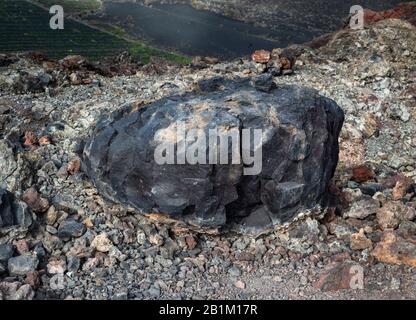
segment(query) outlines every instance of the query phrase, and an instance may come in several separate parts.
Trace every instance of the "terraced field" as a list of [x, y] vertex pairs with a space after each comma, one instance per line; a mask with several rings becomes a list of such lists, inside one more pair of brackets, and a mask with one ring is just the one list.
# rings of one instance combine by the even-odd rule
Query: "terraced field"
[[151, 56], [160, 56], [170, 60], [181, 61], [186, 61], [184, 57], [149, 47], [137, 41], [130, 41], [88, 26], [71, 19], [66, 18], [65, 23], [64, 30], [54, 30], [50, 29], [49, 23], [51, 16], [48, 12], [43, 9], [24, 0], [0, 0], [0, 52], [41, 51], [51, 58], [56, 58], [58, 59], [71, 54], [80, 54], [92, 60], [96, 60], [108, 56], [114, 55], [128, 48], [133, 53], [140, 56], [143, 62], [147, 62]]
[[37, 2], [47, 7], [49, 7], [53, 5], [62, 5], [64, 8], [66, 12], [75, 13], [84, 13], [92, 11], [97, 10], [101, 7], [101, 1], [99, 0], [34, 0]]

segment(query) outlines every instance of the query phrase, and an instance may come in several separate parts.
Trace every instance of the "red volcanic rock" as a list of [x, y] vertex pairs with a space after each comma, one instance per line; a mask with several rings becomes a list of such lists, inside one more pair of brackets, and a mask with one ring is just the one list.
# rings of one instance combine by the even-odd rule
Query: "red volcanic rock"
[[252, 55], [252, 60], [258, 63], [267, 63], [270, 61], [271, 57], [271, 53], [270, 51], [262, 50], [256, 50]]
[[342, 262], [334, 262], [328, 265], [319, 279], [319, 280], [314, 283], [314, 287], [319, 289], [322, 291], [336, 291], [348, 289], [352, 289], [354, 280], [353, 278], [357, 268], [361, 267], [350, 260], [347, 260]]
[[352, 180], [360, 183], [365, 182], [373, 178], [374, 178], [375, 175], [372, 169], [366, 166], [362, 165], [363, 166], [358, 166], [352, 169], [352, 176], [353, 174]]
[[393, 200], [398, 200], [404, 198], [409, 190], [411, 189], [414, 184], [414, 182], [412, 178], [404, 176], [405, 175], [399, 175], [398, 181], [396, 183], [394, 188], [393, 189], [392, 194]]
[[29, 271], [26, 276], [25, 283], [29, 284], [33, 289], [37, 289], [40, 285], [39, 273], [36, 271]]
[[52, 143], [52, 141], [50, 137], [48, 136], [42, 136], [39, 140], [39, 144], [42, 145], [48, 145]]
[[377, 244], [376, 248], [372, 252], [372, 256], [374, 256], [378, 261], [391, 264], [413, 266], [411, 267], [416, 267], [416, 244], [410, 241], [406, 240], [392, 231], [386, 231], [383, 235], [381, 241]]
[[29, 131], [25, 133], [25, 138], [24, 136], [25, 142], [24, 140], [24, 145], [28, 147], [32, 147], [36, 145], [37, 143], [37, 138], [35, 133], [31, 131]]
[[34, 187], [32, 187], [27, 190], [24, 193], [22, 198], [24, 202], [26, 202], [31, 209], [35, 212], [37, 213], [41, 213], [45, 212], [49, 209], [50, 205], [48, 200], [40, 196], [40, 195]]
[[407, 20], [416, 26], [416, 2], [412, 2], [410, 3], [402, 3], [392, 9], [383, 11], [376, 12], [371, 10], [365, 10], [365, 24], [372, 24], [385, 19], [402, 19]]
[[73, 175], [79, 172], [80, 170], [80, 165], [81, 167], [80, 160], [78, 159], [74, 159], [70, 161], [67, 167], [67, 170], [69, 174]]

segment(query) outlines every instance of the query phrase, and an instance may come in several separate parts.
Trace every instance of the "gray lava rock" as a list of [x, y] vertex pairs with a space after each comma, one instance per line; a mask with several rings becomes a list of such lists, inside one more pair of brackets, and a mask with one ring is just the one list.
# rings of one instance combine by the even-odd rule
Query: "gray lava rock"
[[33, 173], [37, 171], [33, 169], [22, 153], [19, 153], [15, 150], [15, 146], [7, 139], [0, 139], [0, 187], [7, 190], [11, 192], [16, 192], [16, 191], [29, 188], [33, 183]]
[[[332, 177], [338, 161], [338, 138], [344, 119], [343, 111], [330, 99], [320, 96], [316, 90], [297, 86], [264, 87], [271, 83], [265, 78], [251, 80], [225, 81], [219, 90], [217, 85], [205, 85], [206, 91], [193, 92], [180, 96], [169, 97], [135, 110], [127, 106], [102, 119], [97, 123], [92, 136], [85, 144], [83, 155], [83, 169], [92, 180], [102, 195], [113, 201], [132, 207], [142, 213], [161, 213], [199, 226], [216, 227], [237, 223], [248, 228], [263, 228], [290, 221], [301, 212], [326, 203], [328, 183]], [[241, 138], [243, 129], [262, 129], [262, 142], [256, 145], [256, 150], [262, 149], [262, 171], [256, 175], [245, 175], [245, 169], [253, 166], [242, 163], [232, 164], [157, 164], [154, 157], [155, 151], [167, 139], [171, 139], [177, 151], [177, 121], [184, 124], [187, 130], [197, 128], [202, 130], [208, 138], [209, 129], [219, 128], [228, 133], [236, 129]], [[229, 148], [227, 159], [231, 159], [232, 148]], [[254, 144], [251, 130], [251, 149]]]
[[0, 262], [0, 275], [2, 275], [6, 273], [7, 271], [6, 265], [4, 263]]
[[39, 261], [37, 257], [36, 256], [28, 255], [21, 255], [21, 256], [10, 258], [8, 261], [8, 268], [10, 275], [16, 275], [21, 276], [25, 275], [29, 272], [35, 271], [37, 268]]
[[0, 247], [0, 263], [3, 262], [7, 262], [12, 256], [14, 252], [14, 250], [13, 245], [9, 244], [1, 244]]
[[2, 189], [0, 189], [0, 227], [8, 226], [13, 225], [14, 216], [13, 211], [13, 195], [6, 190]]
[[68, 256], [67, 259], [67, 268], [69, 272], [74, 272], [74, 273], [78, 271], [80, 266], [80, 258], [79, 258], [75, 256]]
[[81, 223], [74, 220], [66, 220], [61, 223], [58, 229], [58, 237], [64, 240], [69, 240], [74, 237], [79, 237], [83, 235], [85, 233], [86, 229], [85, 225]]
[[252, 81], [252, 85], [257, 89], [261, 91], [268, 92], [274, 88], [275, 88], [275, 83], [273, 82], [273, 78], [272, 74], [261, 74], [253, 79]]
[[41, 92], [45, 91], [45, 89], [52, 81], [52, 76], [44, 72], [33, 73], [25, 71], [20, 71], [18, 77], [14, 80], [13, 85], [13, 89], [18, 93], [25, 93], [30, 92], [34, 93]]
[[14, 195], [6, 190], [0, 188], [0, 227], [6, 227], [15, 225], [19, 225], [23, 227], [30, 227], [33, 222], [32, 214], [30, 210], [27, 205], [23, 202], [15, 199]]

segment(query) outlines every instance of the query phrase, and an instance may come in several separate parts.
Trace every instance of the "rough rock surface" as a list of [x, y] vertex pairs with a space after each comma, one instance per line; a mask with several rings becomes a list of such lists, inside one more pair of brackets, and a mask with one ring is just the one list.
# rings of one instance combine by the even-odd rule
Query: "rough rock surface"
[[381, 240], [371, 254], [375, 257], [380, 261], [393, 264], [404, 265], [408, 265], [416, 267], [416, 244], [412, 241], [407, 241], [400, 236], [391, 231], [386, 231], [383, 235]]
[[6, 190], [0, 188], [0, 227], [6, 227], [15, 225], [19, 225], [23, 227], [27, 227], [31, 226], [33, 220], [31, 212], [27, 205], [21, 201], [15, 199], [14, 195]]
[[[254, 227], [262, 228], [284, 223], [294, 218], [301, 212], [314, 208], [325, 200], [329, 183], [338, 161], [338, 137], [344, 118], [343, 111], [331, 100], [318, 95], [314, 90], [293, 86], [281, 86], [272, 90], [257, 90], [245, 81], [224, 83], [221, 90], [170, 97], [130, 112], [120, 112], [100, 121], [91, 139], [84, 150], [86, 171], [100, 191], [109, 198], [133, 207], [145, 213], [158, 213], [167, 214], [173, 218], [183, 219], [193, 224], [214, 227], [237, 221], [247, 228]], [[232, 147], [227, 151], [230, 165], [206, 164], [159, 165], [154, 158], [156, 148], [165, 141], [159, 137], [158, 130], [164, 130], [162, 135], [169, 135], [176, 147], [181, 138], [176, 134], [179, 121], [184, 124], [185, 130], [200, 129], [209, 138], [209, 129], [223, 130], [227, 135], [237, 131], [240, 138], [244, 129], [262, 129], [262, 141], [254, 147], [262, 150], [262, 171], [253, 175], [244, 175], [243, 164], [231, 165]]]

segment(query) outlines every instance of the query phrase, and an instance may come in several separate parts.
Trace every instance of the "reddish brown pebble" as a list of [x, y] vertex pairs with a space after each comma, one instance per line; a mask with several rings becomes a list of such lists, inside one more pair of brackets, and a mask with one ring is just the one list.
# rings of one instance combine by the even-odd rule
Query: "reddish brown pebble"
[[360, 183], [365, 182], [374, 178], [375, 175], [372, 169], [366, 166], [358, 166], [352, 169], [352, 176], [353, 174], [352, 180], [357, 182]]
[[252, 55], [252, 60], [258, 63], [265, 63], [269, 62], [271, 58], [271, 54], [269, 51], [263, 50], [256, 50]]
[[73, 160], [72, 160], [68, 163], [67, 170], [69, 174], [73, 175], [79, 172], [81, 164], [79, 159], [75, 159]]
[[34, 187], [32, 187], [27, 190], [24, 193], [22, 198], [34, 212], [38, 213], [42, 213], [47, 211], [50, 207], [49, 202], [47, 199], [41, 197], [37, 191]]
[[187, 236], [186, 235], [185, 240], [188, 246], [189, 250], [193, 250], [196, 247], [197, 243], [197, 242], [193, 236]]
[[42, 136], [39, 140], [39, 144], [42, 145], [48, 145], [52, 143], [51, 138], [48, 136]]
[[29, 252], [29, 245], [27, 241], [23, 239], [19, 240], [17, 240], [13, 242], [19, 254], [21, 254], [21, 255], [26, 253]]
[[37, 289], [38, 288], [40, 284], [39, 275], [37, 271], [32, 271], [27, 273], [25, 282], [30, 285], [33, 289]]
[[35, 133], [31, 131], [29, 131], [25, 133], [25, 135], [24, 140], [25, 138], [24, 145], [30, 147], [31, 147], [37, 144], [37, 139]]

